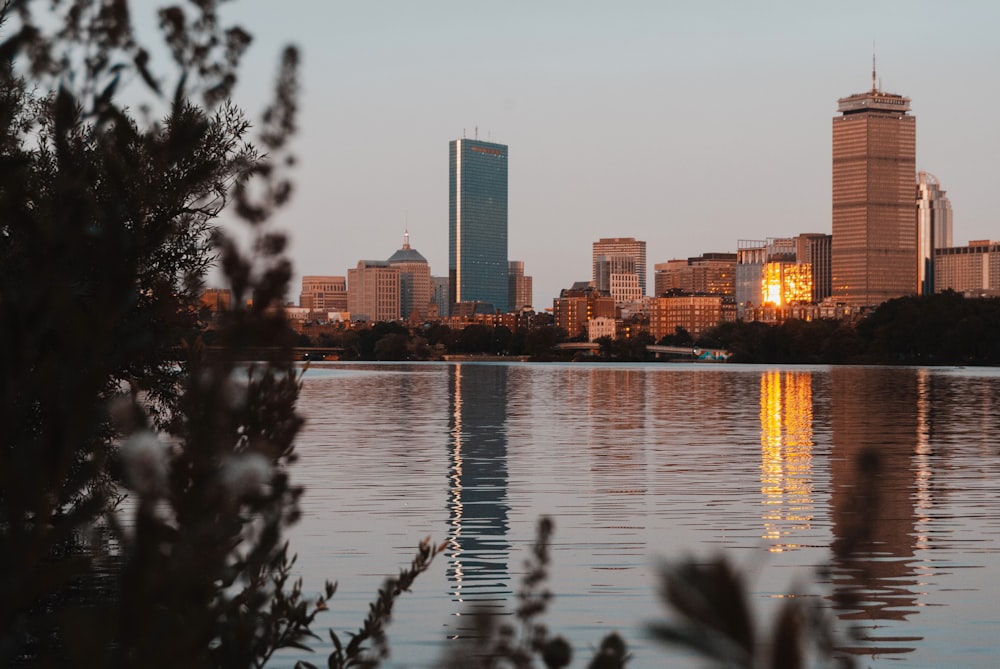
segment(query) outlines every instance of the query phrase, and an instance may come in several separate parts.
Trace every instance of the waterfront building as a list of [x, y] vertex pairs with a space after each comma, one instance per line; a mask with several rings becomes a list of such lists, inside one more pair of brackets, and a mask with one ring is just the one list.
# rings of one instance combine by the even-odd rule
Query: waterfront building
[[932, 294], [935, 290], [935, 251], [952, 247], [952, 211], [950, 202], [936, 177], [925, 171], [920, 171], [918, 177], [917, 214], [918, 224], [918, 281], [920, 295]]
[[910, 98], [878, 90], [873, 65], [872, 90], [838, 99], [839, 115], [832, 120], [832, 293], [835, 300], [853, 307], [875, 306], [889, 299], [917, 293], [917, 226], [914, 199], [916, 180], [915, 156], [916, 148], [915, 118], [908, 114]]
[[813, 289], [812, 272], [812, 264], [781, 261], [771, 261], [764, 264], [762, 283], [762, 300], [761, 304], [774, 307], [783, 307], [795, 304], [807, 304], [812, 302]]
[[398, 267], [391, 267], [387, 261], [361, 260], [356, 267], [348, 270], [348, 306], [352, 320], [359, 321], [382, 322], [400, 320], [400, 271]]
[[639, 284], [639, 277], [633, 273], [613, 273], [608, 276], [609, 282], [609, 292], [613, 300], [617, 306], [621, 306], [642, 300], [642, 293]]
[[232, 296], [231, 290], [227, 289], [211, 288], [206, 288], [202, 293], [200, 297], [200, 304], [203, 309], [207, 309], [212, 314], [231, 310]]
[[683, 285], [683, 274], [688, 265], [687, 260], [681, 259], [672, 259], [662, 263], [654, 263], [654, 296], [661, 296], [665, 293], [671, 290], [684, 290]]
[[610, 292], [610, 274], [615, 273], [632, 273], [637, 275], [641, 296], [646, 294], [646, 242], [637, 240], [633, 238], [603, 238], [593, 243], [592, 254], [592, 281], [599, 290]]
[[636, 301], [642, 297], [642, 290], [639, 283], [639, 276], [636, 270], [636, 259], [633, 255], [616, 254], [612, 255], [601, 255], [596, 258], [594, 270], [595, 274], [594, 285], [600, 291], [610, 294], [616, 303], [620, 305]]
[[593, 277], [593, 284], [599, 290], [610, 293], [611, 287], [611, 274], [632, 274], [638, 276], [636, 272], [636, 262], [634, 256], [625, 254], [598, 255], [594, 260]]
[[586, 333], [587, 324], [591, 319], [602, 317], [615, 318], [616, 312], [614, 300], [608, 295], [584, 283], [583, 286], [577, 285], [570, 289], [561, 290], [560, 297], [553, 300], [553, 309], [554, 325], [564, 329], [572, 337], [580, 336]]
[[936, 249], [934, 257], [934, 276], [936, 292], [950, 289], [968, 296], [1000, 296], [1000, 241], [979, 240], [970, 242], [967, 246]]
[[508, 149], [506, 145], [464, 138], [449, 142], [449, 309], [462, 302], [489, 303], [502, 312], [508, 311]]
[[767, 261], [766, 241], [758, 240], [739, 240], [737, 250], [737, 261], [735, 269], [735, 297], [738, 317], [742, 318], [747, 310], [762, 304], [763, 294], [761, 284], [761, 278], [764, 265]]
[[432, 288], [429, 265], [427, 261], [417, 250], [412, 248], [409, 242], [409, 233], [405, 230], [402, 248], [396, 251], [387, 261], [390, 266], [399, 269], [400, 312], [401, 318], [422, 321], [428, 315], [428, 308], [432, 301]]
[[832, 235], [817, 233], [804, 233], [794, 237], [796, 248], [796, 262], [809, 264], [811, 268], [812, 280], [812, 291], [811, 302], [820, 303], [832, 294]]
[[508, 302], [510, 311], [519, 311], [526, 308], [530, 308], [533, 304], [532, 283], [532, 277], [524, 275], [524, 261], [511, 260], [508, 264]]
[[299, 306], [308, 310], [341, 312], [347, 310], [348, 303], [347, 282], [345, 276], [326, 276], [308, 275], [302, 277], [299, 301]]
[[737, 253], [706, 253], [696, 257], [670, 260], [665, 263], [657, 263], [654, 267], [654, 290], [657, 297], [669, 291], [679, 291], [687, 293], [699, 293], [716, 294], [731, 297], [735, 296], [735, 274]]
[[665, 335], [674, 335], [678, 327], [683, 328], [695, 339], [711, 328], [715, 327], [725, 320], [727, 311], [724, 307], [725, 298], [721, 295], [670, 295], [651, 298], [648, 317], [650, 333], [658, 343]]
[[739, 240], [738, 245], [735, 272], [735, 298], [738, 317], [745, 318], [749, 311], [764, 304], [764, 275], [766, 263], [777, 262], [795, 263], [796, 259], [796, 243], [794, 238], [769, 238], [765, 241], [749, 240]]
[[593, 342], [600, 338], [607, 337], [613, 340], [617, 337], [618, 322], [615, 318], [603, 316], [589, 320], [586, 325], [588, 341]]

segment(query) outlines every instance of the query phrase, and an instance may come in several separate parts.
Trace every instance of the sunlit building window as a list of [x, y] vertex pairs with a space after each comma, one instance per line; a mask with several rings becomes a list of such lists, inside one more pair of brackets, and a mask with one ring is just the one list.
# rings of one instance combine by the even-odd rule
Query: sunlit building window
[[800, 303], [806, 303], [811, 301], [813, 289], [811, 264], [803, 263], [769, 262], [764, 266], [761, 292], [763, 297], [763, 304], [771, 306], [779, 307]]

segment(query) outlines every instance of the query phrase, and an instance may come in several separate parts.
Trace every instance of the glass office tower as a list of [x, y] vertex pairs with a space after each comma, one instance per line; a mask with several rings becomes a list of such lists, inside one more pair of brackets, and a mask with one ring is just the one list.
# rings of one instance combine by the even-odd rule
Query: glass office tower
[[508, 146], [469, 138], [450, 141], [449, 154], [449, 294], [451, 306], [463, 302], [485, 302], [502, 312], [508, 312]]

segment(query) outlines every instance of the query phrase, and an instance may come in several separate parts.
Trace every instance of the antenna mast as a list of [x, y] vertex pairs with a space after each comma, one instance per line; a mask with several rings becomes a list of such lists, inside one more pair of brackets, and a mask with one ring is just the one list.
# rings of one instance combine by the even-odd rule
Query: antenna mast
[[876, 80], [876, 58], [875, 43], [873, 40], [872, 68], [872, 92], [875, 93], [878, 91]]

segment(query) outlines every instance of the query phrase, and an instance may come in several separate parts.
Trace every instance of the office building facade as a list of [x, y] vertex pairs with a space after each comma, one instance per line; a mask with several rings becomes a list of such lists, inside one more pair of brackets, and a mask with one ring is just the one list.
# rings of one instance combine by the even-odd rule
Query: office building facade
[[812, 277], [812, 291], [811, 302], [820, 303], [832, 294], [832, 235], [817, 233], [804, 233], [795, 237], [796, 253], [796, 262], [810, 265]]
[[615, 303], [611, 297], [592, 287], [574, 288], [561, 290], [560, 297], [553, 300], [553, 317], [555, 326], [566, 330], [570, 337], [577, 337], [586, 334], [589, 321], [599, 317], [614, 319], [616, 315]]
[[973, 297], [986, 296], [995, 297], [1000, 295], [1000, 241], [979, 240], [970, 242], [967, 246], [938, 249], [935, 252], [934, 267], [935, 291], [953, 290]]
[[506, 145], [470, 139], [461, 139], [450, 142], [449, 151], [449, 277], [450, 309], [460, 302], [490, 303], [497, 311], [506, 312], [508, 307], [508, 149]]
[[762, 306], [766, 302], [765, 289], [765, 268], [768, 263], [794, 263], [796, 259], [796, 244], [794, 238], [769, 238], [765, 241], [749, 240], [738, 240], [735, 273], [735, 297], [737, 316], [741, 318], [747, 317], [754, 308]]
[[612, 273], [609, 277], [609, 292], [616, 305], [620, 306], [641, 301], [642, 294], [637, 275], [633, 273]]
[[832, 288], [833, 299], [853, 307], [875, 306], [887, 300], [917, 292], [917, 227], [914, 197], [916, 181], [915, 157], [916, 145], [915, 118], [908, 113], [910, 100], [900, 95], [883, 92], [876, 86], [874, 68], [872, 90], [837, 100], [839, 114], [832, 121]]
[[334, 312], [347, 310], [348, 295], [347, 290], [347, 282], [345, 276], [327, 276], [307, 275], [302, 277], [299, 301], [299, 306], [310, 310]]
[[918, 176], [917, 210], [918, 230], [918, 276], [919, 294], [926, 295], [935, 293], [935, 251], [952, 247], [952, 211], [950, 202], [936, 177], [925, 171], [921, 171]]
[[[603, 238], [593, 243], [592, 258], [592, 281], [599, 290], [610, 292], [610, 273], [621, 273], [622, 262], [622, 256], [631, 258], [631, 269], [626, 271], [637, 274], [641, 297], [646, 294], [646, 242], [637, 240], [633, 238]], [[607, 285], [601, 286], [604, 280]]]
[[387, 322], [400, 320], [400, 271], [398, 267], [391, 267], [387, 261], [361, 260], [356, 267], [348, 270], [348, 306], [352, 321]]
[[619, 321], [612, 317], [600, 316], [589, 320], [586, 325], [588, 342], [593, 342], [599, 339], [606, 337], [613, 340], [617, 337], [619, 326]]
[[812, 268], [810, 264], [784, 261], [772, 261], [765, 264], [763, 269], [762, 288], [762, 305], [778, 308], [797, 304], [807, 304], [812, 302], [813, 286]]
[[717, 326], [726, 319], [724, 307], [725, 298], [721, 295], [677, 295], [651, 298], [649, 313], [649, 332], [658, 343], [664, 336], [676, 334], [677, 328], [681, 328], [687, 331], [695, 340], [708, 330]]
[[676, 259], [663, 263], [657, 263], [654, 267], [654, 288], [656, 296], [661, 296], [668, 291], [695, 294], [712, 294], [733, 297], [735, 293], [735, 274], [737, 253], [706, 253], [701, 256], [685, 259]]
[[436, 307], [438, 317], [446, 317], [449, 315], [451, 303], [450, 302], [449, 279], [445, 276], [431, 276], [432, 292], [432, 299]]
[[428, 262], [417, 250], [412, 248], [409, 242], [409, 234], [406, 230], [402, 248], [396, 251], [387, 261], [389, 265], [399, 270], [400, 295], [400, 314], [403, 319], [421, 320], [427, 317], [429, 306], [432, 302], [433, 290], [431, 282], [430, 269]]
[[532, 307], [533, 303], [532, 277], [524, 275], [524, 261], [511, 260], [508, 265], [508, 297], [509, 309], [512, 311], [519, 311], [523, 309]]
[[206, 309], [211, 313], [218, 313], [228, 311], [232, 308], [232, 293], [230, 289], [207, 288], [202, 293], [200, 297], [200, 304], [201, 308]]

